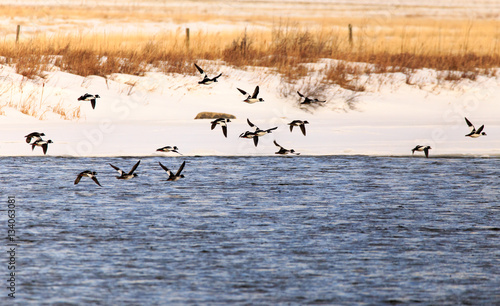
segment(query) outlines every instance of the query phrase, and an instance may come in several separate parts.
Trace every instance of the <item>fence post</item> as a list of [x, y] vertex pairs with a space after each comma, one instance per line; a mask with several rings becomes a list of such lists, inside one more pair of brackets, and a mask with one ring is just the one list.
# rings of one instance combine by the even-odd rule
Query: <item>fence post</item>
[[19, 25], [17, 25], [16, 38], [16, 43], [18, 43], [20, 35], [21, 26]]
[[190, 29], [188, 28], [186, 28], [186, 47], [189, 51], [190, 45]]
[[349, 33], [349, 43], [352, 48], [353, 43], [353, 39], [352, 26], [351, 24], [348, 25]]

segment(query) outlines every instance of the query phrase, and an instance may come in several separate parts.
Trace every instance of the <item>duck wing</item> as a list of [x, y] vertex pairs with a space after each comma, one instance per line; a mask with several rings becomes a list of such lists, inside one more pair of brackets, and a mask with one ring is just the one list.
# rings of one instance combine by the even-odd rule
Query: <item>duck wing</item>
[[243, 95], [247, 95], [247, 92], [239, 88], [237, 88]]
[[467, 124], [471, 129], [471, 132], [474, 132], [475, 130], [475, 128], [473, 124], [465, 117], [464, 117]]
[[217, 122], [219, 121], [216, 120], [214, 121], [212, 121], [211, 124], [211, 130], [213, 130], [216, 126], [218, 123]]
[[118, 172], [120, 176], [124, 175], [124, 172], [119, 168], [109, 163], [109, 165], [117, 171], [118, 171]]
[[429, 155], [429, 149], [428, 148], [424, 148], [424, 152], [427, 159]]
[[169, 176], [169, 178], [172, 174], [170, 170], [165, 166], [159, 162], [159, 165], [166, 171]]
[[82, 173], [80, 173], [77, 177], [74, 182], [75, 185], [79, 183], [82, 177]]
[[306, 136], [306, 131], [305, 124], [301, 124], [303, 125], [300, 125], [300, 128], [304, 136]]
[[195, 63], [194, 65], [200, 73], [200, 74], [204, 74], [204, 72], [202, 68], [200, 67]]
[[128, 174], [129, 175], [134, 174], [132, 173], [136, 170], [140, 163], [140, 159], [132, 168]]
[[253, 93], [252, 98], [255, 99], [256, 99], [259, 93], [259, 86], [256, 86], [256, 87]]
[[93, 176], [91, 177], [94, 182], [101, 187], [103, 187], [101, 185], [95, 176]]
[[247, 117], [247, 122], [251, 128], [252, 127], [256, 129], [256, 130], [259, 129], [256, 125], [254, 125]]
[[253, 141], [256, 148], [258, 144], [258, 141], [259, 137], [255, 135], [253, 138]]
[[184, 161], [181, 165], [176, 174], [175, 173], [176, 178], [178, 176], [180, 176], [180, 174], [182, 171], [184, 167], [186, 162]]

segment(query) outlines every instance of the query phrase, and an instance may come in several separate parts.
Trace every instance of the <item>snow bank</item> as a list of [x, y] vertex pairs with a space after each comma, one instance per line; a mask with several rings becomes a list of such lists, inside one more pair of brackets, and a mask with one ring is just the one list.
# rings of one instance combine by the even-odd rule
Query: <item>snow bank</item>
[[[299, 97], [294, 95], [284, 98], [281, 78], [264, 69], [237, 70], [226, 66], [212, 66], [213, 72], [223, 72], [220, 82], [207, 86], [196, 84], [202, 78], [198, 76], [166, 75], [152, 71], [141, 77], [115, 73], [107, 78], [92, 76], [86, 78], [58, 71], [49, 72], [44, 80], [24, 80], [9, 67], [3, 66], [0, 70], [0, 156], [43, 156], [41, 148], [31, 149], [23, 137], [33, 131], [45, 132], [45, 139], [52, 139], [47, 155], [60, 156], [176, 156], [176, 153], [158, 153], [156, 149], [167, 145], [178, 146], [181, 153], [187, 155], [272, 155], [277, 151], [273, 139], [286, 148], [292, 148], [304, 155], [364, 154], [369, 155], [411, 155], [411, 149], [418, 144], [431, 146], [430, 156], [460, 155], [500, 156], [500, 128], [498, 120], [500, 113], [500, 84], [497, 78], [480, 77], [475, 81], [463, 81], [457, 84], [435, 84], [434, 72], [423, 70], [413, 77], [421, 79], [414, 85], [408, 85], [404, 76], [398, 74], [366, 77], [364, 81], [367, 92], [351, 93], [332, 85], [326, 90], [327, 105], [311, 110], [301, 109], [298, 103]], [[219, 126], [211, 131], [210, 120], [194, 120], [196, 114], [204, 111], [229, 113], [237, 117], [228, 125], [228, 138], [224, 137]], [[251, 129], [246, 122], [247, 118], [262, 129], [278, 126], [277, 130], [260, 138], [258, 147], [254, 146], [252, 140], [239, 138], [240, 134]], [[248, 104], [241, 101], [245, 98], [236, 88], [252, 92], [256, 85], [260, 86], [260, 96], [266, 100], [262, 103]], [[464, 120], [464, 115], [478, 127], [484, 123], [487, 136], [473, 139], [463, 136], [470, 131]], [[34, 104], [38, 119], [24, 114], [7, 104], [15, 105], [27, 100]], [[53, 110], [58, 104], [62, 109], [73, 110], [80, 106], [81, 114], [79, 119], [65, 120]], [[303, 136], [297, 127], [291, 134], [287, 123], [295, 119], [308, 120], [307, 136]], [[78, 97], [87, 92], [100, 95], [95, 109], [91, 109], [90, 102], [77, 101]]]

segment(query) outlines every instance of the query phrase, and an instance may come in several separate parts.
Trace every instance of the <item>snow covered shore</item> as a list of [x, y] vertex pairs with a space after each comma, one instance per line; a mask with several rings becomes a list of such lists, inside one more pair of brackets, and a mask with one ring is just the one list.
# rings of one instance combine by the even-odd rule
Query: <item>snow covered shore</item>
[[[273, 139], [286, 148], [292, 148], [304, 155], [328, 155], [349, 154], [411, 156], [411, 149], [418, 144], [431, 146], [430, 156], [500, 156], [500, 127], [498, 119], [500, 114], [500, 81], [496, 78], [480, 77], [475, 81], [436, 85], [432, 71], [421, 71], [415, 75], [417, 85], [407, 85], [405, 75], [396, 74], [364, 79], [367, 92], [351, 93], [332, 85], [325, 91], [326, 105], [312, 110], [299, 108], [299, 95], [283, 97], [281, 77], [260, 69], [243, 71], [224, 66], [212, 66], [224, 74], [217, 83], [207, 86], [197, 84], [200, 76], [166, 75], [152, 71], [143, 77], [117, 74], [104, 78], [95, 76], [83, 77], [57, 71], [49, 72], [44, 80], [25, 80], [11, 68], [3, 65], [0, 69], [0, 95], [3, 106], [0, 110], [0, 156], [43, 156], [41, 148], [32, 149], [25, 141], [24, 136], [34, 131], [46, 133], [45, 139], [52, 139], [47, 155], [58, 156], [175, 156], [175, 153], [159, 153], [155, 149], [168, 145], [177, 146], [183, 155], [273, 155], [277, 150], [273, 143]], [[228, 124], [228, 138], [224, 137], [219, 127], [211, 131], [209, 119], [194, 120], [195, 115], [202, 111], [231, 113], [237, 117]], [[278, 126], [277, 130], [261, 138], [257, 148], [250, 139], [237, 138], [242, 133], [251, 129], [246, 122], [247, 118], [263, 129]], [[260, 85], [260, 95], [266, 102], [251, 104], [241, 102], [245, 98], [236, 88], [252, 91], [256, 85]], [[463, 136], [469, 132], [464, 116], [478, 127], [484, 123], [487, 135], [476, 139]], [[297, 128], [291, 133], [287, 124], [295, 119], [308, 120], [307, 136], [303, 136]], [[65, 120], [54, 110], [57, 106], [68, 111], [80, 107], [80, 118]], [[89, 102], [76, 101], [78, 97], [87, 92], [100, 95], [96, 108], [92, 109]], [[35, 116], [29, 116], [10, 106], [30, 100]]]

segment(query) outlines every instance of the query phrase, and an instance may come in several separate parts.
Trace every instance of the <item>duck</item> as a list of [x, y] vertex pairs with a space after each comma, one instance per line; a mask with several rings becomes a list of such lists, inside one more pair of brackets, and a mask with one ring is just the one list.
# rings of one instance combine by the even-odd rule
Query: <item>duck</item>
[[159, 165], [166, 171], [169, 176], [170, 177], [166, 180], [169, 181], [176, 181], [180, 179], [180, 178], [184, 178], [184, 175], [181, 174], [186, 162], [184, 161], [181, 165], [177, 172], [174, 174], [165, 166], [159, 162]]
[[418, 145], [416, 147], [412, 149], [412, 153], [413, 155], [415, 151], [421, 151], [419, 152], [423, 151], [424, 152], [426, 157], [428, 158], [429, 154], [429, 150], [432, 149], [430, 146], [426, 146]]
[[245, 132], [240, 134], [239, 138], [242, 138], [253, 139], [254, 144], [257, 148], [258, 142], [258, 137], [255, 132], [247, 131]]
[[287, 124], [290, 126], [290, 132], [292, 132], [294, 126], [299, 126], [301, 130], [303, 135], [306, 136], [306, 131], [305, 124], [309, 124], [310, 123], [306, 120], [302, 121], [303, 120], [294, 120], [291, 122]]
[[296, 153], [294, 149], [286, 149], [277, 143], [275, 139], [274, 142], [275, 146], [279, 147], [280, 148], [278, 152], [275, 152], [275, 154], [279, 154], [284, 155], [291, 153], [290, 154], [300, 155], [300, 153]]
[[139, 176], [133, 172], [136, 170], [140, 163], [140, 159], [132, 168], [128, 173], [126, 173], [119, 168], [109, 163], [109, 165], [117, 171], [118, 171], [119, 174], [120, 175], [115, 178], [120, 179], [128, 180], [137, 176]]
[[257, 87], [255, 88], [252, 96], [251, 96], [245, 91], [239, 88], [236, 88], [244, 95], [248, 95], [246, 99], [242, 101], [251, 104], [258, 102], [264, 102], [264, 99], [260, 98], [257, 98], [257, 97], [259, 93], [259, 86], [255, 86]]
[[218, 81], [216, 80], [223, 74], [221, 73], [213, 78], [209, 78], [202, 68], [200, 67], [195, 63], [196, 64], [194, 64], [197, 69], [200, 73], [200, 74], [204, 74], [204, 76], [203, 80], [198, 82], [198, 84], [208, 85], [213, 83]]
[[263, 130], [258, 127], [254, 124], [247, 118], [247, 122], [249, 126], [255, 128], [254, 132], [248, 131], [245, 132], [239, 135], [240, 138], [252, 138], [254, 142], [254, 145], [256, 146], [258, 145], [259, 137], [260, 137], [272, 132], [272, 131], [277, 129], [277, 127], [274, 127], [269, 129]]
[[33, 132], [23, 137], [27, 138], [26, 139], [26, 143], [28, 143], [29, 144], [33, 139], [36, 143], [37, 140], [42, 140], [42, 136], [46, 136], [44, 135], [46, 134], [37, 132]]
[[264, 136], [264, 135], [272, 132], [272, 131], [277, 129], [277, 127], [274, 127], [269, 129], [263, 130], [258, 127], [254, 124], [247, 118], [247, 122], [249, 125], [249, 126], [254, 128], [255, 130], [254, 132], [256, 136]]
[[181, 155], [183, 155], [177, 151], [178, 149], [178, 147], [174, 146], [167, 146], [160, 148], [155, 151], [166, 152], [172, 152], [177, 153]]
[[306, 96], [305, 96], [298, 91], [297, 90], [298, 95], [303, 98], [304, 98], [304, 102], [303, 100], [300, 104], [304, 104], [319, 103], [323, 103], [327, 101], [322, 101], [316, 98], [312, 99]]
[[101, 97], [98, 94], [94, 95], [86, 93], [85, 94], [79, 97], [78, 100], [79, 101], [90, 101], [91, 103], [92, 109], [95, 109], [96, 103], [96, 99]]
[[52, 140], [45, 141], [40, 138], [31, 144], [32, 146], [32, 151], [34, 150], [35, 146], [39, 146], [42, 147], [44, 155], [46, 154], [48, 148], [48, 144], [51, 143], [53, 143]]
[[219, 118], [211, 122], [211, 130], [212, 130], [218, 125], [220, 125], [222, 129], [223, 134], [227, 139], [227, 123], [232, 121], [228, 118]]
[[79, 183], [82, 177], [88, 177], [92, 179], [95, 183], [101, 187], [102, 187], [98, 180], [97, 179], [96, 174], [97, 176], [97, 172], [88, 170], [87, 170], [78, 174], [78, 175], [74, 182], [75, 185]]
[[473, 124], [465, 117], [464, 117], [467, 124], [471, 129], [471, 131], [470, 133], [465, 135], [466, 137], [477, 138], [481, 136], [486, 136], [486, 134], [487, 133], [483, 132], [484, 126], [483, 124], [479, 129], [476, 130]]

